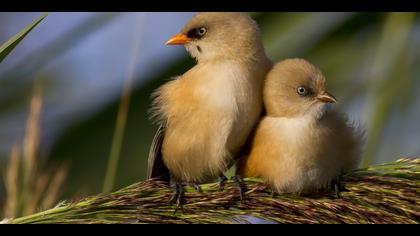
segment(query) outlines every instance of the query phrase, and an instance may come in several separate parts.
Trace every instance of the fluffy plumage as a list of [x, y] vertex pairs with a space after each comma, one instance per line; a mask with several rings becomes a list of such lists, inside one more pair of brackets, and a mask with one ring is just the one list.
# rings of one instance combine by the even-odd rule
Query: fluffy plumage
[[278, 192], [307, 193], [327, 186], [340, 175], [357, 167], [360, 158], [363, 133], [348, 122], [347, 118], [332, 108], [330, 103], [336, 102], [334, 97], [326, 91], [326, 81], [324, 75], [313, 65], [302, 59], [289, 59], [276, 64], [268, 74], [264, 87], [264, 102], [267, 113], [259, 123], [252, 141], [250, 154], [242, 159], [238, 163], [237, 173], [243, 177], [259, 176]]
[[[189, 40], [185, 45], [189, 53], [197, 60], [198, 64], [182, 75], [161, 86], [153, 95], [153, 111], [158, 120], [167, 124], [161, 142], [161, 157], [157, 157], [155, 151], [151, 152], [149, 168], [153, 168], [153, 163], [161, 158], [173, 178], [178, 182], [203, 182], [220, 176], [231, 164], [258, 120], [262, 109], [262, 91], [263, 81], [272, 64], [266, 56], [262, 45], [260, 32], [256, 24], [247, 14], [239, 13], [199, 13], [190, 20], [180, 33], [184, 36], [189, 36]], [[205, 26], [205, 35], [197, 31]]]

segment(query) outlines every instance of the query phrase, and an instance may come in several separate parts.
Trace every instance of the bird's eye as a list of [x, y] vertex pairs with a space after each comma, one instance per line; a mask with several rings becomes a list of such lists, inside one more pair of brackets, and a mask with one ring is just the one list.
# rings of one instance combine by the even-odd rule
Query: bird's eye
[[297, 89], [297, 93], [302, 96], [304, 96], [308, 95], [309, 92], [308, 89], [307, 89], [304, 87], [298, 87]]
[[201, 27], [198, 29], [198, 33], [200, 36], [204, 36], [205, 35], [207, 31], [205, 27]]

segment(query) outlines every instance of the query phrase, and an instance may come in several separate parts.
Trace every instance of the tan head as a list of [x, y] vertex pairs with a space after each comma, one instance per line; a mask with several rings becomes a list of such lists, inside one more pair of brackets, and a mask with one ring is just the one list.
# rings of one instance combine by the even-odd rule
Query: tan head
[[327, 107], [327, 103], [336, 103], [336, 98], [326, 90], [326, 81], [324, 76], [319, 69], [307, 61], [302, 59], [287, 59], [276, 64], [268, 74], [264, 87], [264, 101], [268, 116], [287, 117], [297, 117], [307, 115], [321, 116]]
[[196, 14], [184, 27], [179, 34], [172, 37], [166, 44], [169, 45], [179, 44], [184, 45], [191, 56], [200, 61], [222, 58], [226, 58], [242, 60], [258, 57], [264, 50], [262, 45], [260, 32], [255, 22], [245, 13], [206, 12]]

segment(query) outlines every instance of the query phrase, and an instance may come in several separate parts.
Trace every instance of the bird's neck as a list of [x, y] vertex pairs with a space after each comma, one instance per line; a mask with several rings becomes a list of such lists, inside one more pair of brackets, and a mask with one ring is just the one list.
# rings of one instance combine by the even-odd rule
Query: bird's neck
[[249, 64], [253, 65], [262, 63], [266, 64], [270, 64], [271, 60], [267, 56], [265, 52], [264, 47], [261, 46], [256, 48], [247, 48], [247, 50], [239, 50], [241, 51], [227, 49], [227, 50], [220, 52], [203, 52], [197, 53], [194, 47], [190, 46], [186, 49], [192, 57], [195, 58], [198, 64], [202, 63], [206, 63], [216, 61], [232, 61], [239, 62], [245, 64]]
[[323, 104], [319, 106], [313, 106], [305, 111], [297, 112], [284, 111], [278, 110], [274, 111], [270, 110], [267, 110], [267, 115], [268, 117], [285, 119], [289, 119], [304, 120], [313, 123], [319, 122], [321, 120], [329, 113], [333, 111], [332, 107], [328, 104]]
[[206, 65], [224, 63], [233, 64], [237, 64], [245, 66], [248, 68], [263, 68], [267, 70], [271, 68], [273, 64], [271, 60], [264, 54], [239, 57], [240, 56], [229, 56], [223, 55], [217, 56], [210, 58], [203, 58], [197, 59], [197, 65], [201, 66]]

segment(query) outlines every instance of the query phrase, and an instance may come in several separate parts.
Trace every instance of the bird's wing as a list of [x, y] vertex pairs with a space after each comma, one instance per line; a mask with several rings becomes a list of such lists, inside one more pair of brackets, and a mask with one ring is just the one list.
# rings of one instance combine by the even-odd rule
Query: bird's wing
[[167, 167], [165, 165], [162, 158], [162, 154], [161, 150], [164, 137], [165, 130], [166, 124], [162, 123], [159, 127], [155, 135], [151, 146], [149, 151], [148, 162], [147, 177], [148, 179], [153, 178], [159, 177], [158, 179], [160, 180], [169, 182], [169, 171]]

